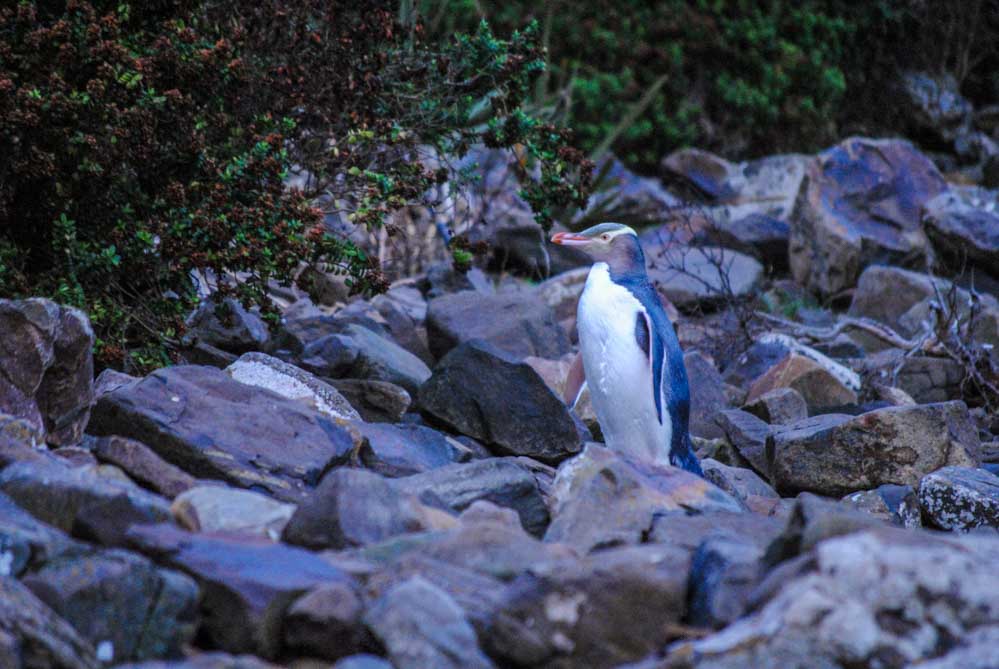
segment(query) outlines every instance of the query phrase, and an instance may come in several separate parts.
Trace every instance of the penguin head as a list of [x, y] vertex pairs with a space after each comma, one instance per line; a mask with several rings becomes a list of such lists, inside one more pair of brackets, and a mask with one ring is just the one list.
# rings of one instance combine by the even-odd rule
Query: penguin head
[[560, 232], [553, 235], [551, 241], [555, 244], [578, 247], [596, 261], [607, 262], [613, 272], [626, 273], [644, 270], [644, 257], [636, 232], [630, 227], [619, 223], [605, 222], [591, 227], [578, 233]]

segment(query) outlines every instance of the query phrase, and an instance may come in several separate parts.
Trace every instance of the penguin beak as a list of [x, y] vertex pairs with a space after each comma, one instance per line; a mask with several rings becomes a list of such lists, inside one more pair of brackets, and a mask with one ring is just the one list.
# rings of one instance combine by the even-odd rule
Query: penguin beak
[[579, 234], [564, 232], [557, 232], [551, 238], [551, 242], [556, 244], [570, 246], [580, 246], [588, 244], [593, 240], [590, 238]]

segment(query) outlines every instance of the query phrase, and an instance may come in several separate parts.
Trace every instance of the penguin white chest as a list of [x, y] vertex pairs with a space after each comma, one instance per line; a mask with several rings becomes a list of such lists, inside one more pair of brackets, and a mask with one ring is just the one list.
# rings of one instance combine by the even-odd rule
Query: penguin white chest
[[667, 415], [660, 424], [655, 403], [655, 393], [662, 393], [660, 388], [653, 389], [653, 378], [649, 358], [636, 339], [636, 321], [645, 317], [642, 305], [628, 289], [612, 281], [606, 263], [594, 264], [589, 274], [578, 307], [577, 324], [584, 369], [594, 408], [608, 447], [644, 460], [668, 462], [671, 424]]

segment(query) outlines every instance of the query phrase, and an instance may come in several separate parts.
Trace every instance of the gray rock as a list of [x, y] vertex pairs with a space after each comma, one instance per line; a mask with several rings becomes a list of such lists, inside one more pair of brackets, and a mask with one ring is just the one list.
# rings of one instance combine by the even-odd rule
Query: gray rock
[[953, 142], [960, 128], [969, 123], [974, 110], [972, 104], [960, 94], [958, 81], [950, 74], [936, 75], [925, 72], [911, 71], [901, 73], [901, 88], [904, 94], [900, 108], [913, 130], [928, 133], [938, 141]]
[[442, 296], [430, 301], [427, 317], [427, 332], [431, 350], [439, 359], [457, 346], [475, 340], [484, 341], [511, 356], [520, 359], [529, 356], [557, 358], [570, 351], [569, 339], [558, 323], [554, 313], [536, 291], [508, 291], [489, 295], [467, 291]]
[[370, 329], [357, 324], [346, 324], [340, 334], [331, 334], [309, 343], [300, 354], [302, 366], [318, 375], [336, 378], [358, 378], [385, 381], [401, 386], [411, 393], [416, 393], [418, 389], [430, 376], [430, 370], [423, 361], [388, 338], [381, 336]]
[[780, 388], [791, 388], [797, 391], [805, 401], [807, 406], [815, 412], [823, 412], [828, 409], [857, 404], [858, 399], [857, 392], [859, 385], [852, 387], [847, 376], [853, 373], [848, 370], [846, 376], [842, 373], [845, 368], [823, 356], [813, 349], [802, 347], [801, 351], [791, 351], [771, 368], [753, 382], [748, 391], [746, 400], [751, 403], [763, 396]]
[[458, 512], [463, 511], [476, 502], [482, 500], [516, 511], [525, 530], [537, 536], [543, 533], [549, 522], [549, 513], [534, 474], [515, 458], [491, 458], [462, 464], [454, 464], [398, 480], [392, 485], [404, 493], [416, 495], [425, 503]]
[[523, 455], [553, 464], [579, 451], [582, 431], [561, 399], [556, 396], [531, 366], [483, 342], [474, 341], [460, 345], [441, 360], [430, 379], [420, 390], [418, 404], [421, 411], [429, 420], [443, 425], [453, 431], [480, 440], [502, 454]]
[[463, 669], [482, 669], [495, 666], [478, 647], [475, 632], [461, 608], [444, 592], [420, 577], [414, 577], [390, 590], [374, 603], [365, 615], [365, 622], [386, 649], [393, 665], [399, 669], [423, 669], [427, 667]]
[[779, 425], [791, 423], [808, 417], [808, 409], [804, 398], [795, 389], [788, 387], [781, 387], [763, 394], [744, 406], [744, 410], [771, 425]]
[[853, 493], [844, 497], [841, 501], [857, 509], [884, 521], [908, 528], [914, 528], [922, 526], [919, 502], [915, 491], [909, 486], [888, 485], [880, 485], [877, 489]]
[[410, 394], [403, 387], [388, 382], [369, 379], [330, 379], [330, 384], [338, 390], [356, 410], [364, 421], [371, 423], [398, 423], [408, 410], [412, 402]]
[[221, 479], [233, 485], [262, 490], [283, 501], [299, 501], [329, 466], [346, 462], [354, 443], [348, 431], [320, 413], [308, 410], [299, 403], [263, 389], [236, 382], [219, 370], [207, 367], [181, 366], [160, 370], [137, 382], [104, 395], [95, 406], [89, 430], [96, 435], [120, 435], [141, 441], [166, 460], [195, 476]]
[[58, 557], [68, 554], [78, 554], [84, 552], [83, 546], [71, 539], [61, 531], [40, 521], [17, 505], [7, 496], [0, 492], [0, 577], [12, 576], [19, 577], [27, 570], [37, 568]]
[[470, 459], [471, 451], [454, 439], [425, 426], [406, 424], [393, 425], [355, 423], [354, 427], [363, 437], [357, 452], [357, 461], [364, 467], [387, 477], [402, 477], [420, 473]]
[[763, 266], [754, 258], [734, 250], [711, 246], [697, 247], [669, 245], [663, 245], [657, 249], [649, 248], [646, 253], [647, 269], [650, 282], [678, 308], [692, 308], [698, 305], [719, 304], [730, 298], [738, 298], [750, 294], [757, 286], [763, 275]]
[[122, 437], [111, 436], [96, 439], [93, 448], [94, 453], [100, 461], [120, 467], [129, 477], [149, 489], [170, 499], [197, 485], [197, 480], [179, 468], [165, 461], [148, 447], [140, 442]]
[[205, 652], [178, 660], [164, 660], [116, 665], [116, 669], [282, 669], [277, 665], [272, 664], [252, 655], [232, 655], [220, 652]]
[[0, 349], [0, 412], [25, 419], [43, 431], [46, 440], [52, 445], [70, 445], [80, 442], [88, 419], [93, 396], [92, 386], [93, 370], [92, 352], [94, 337], [88, 318], [79, 310], [58, 305], [46, 299], [33, 298], [25, 300], [0, 299], [0, 331], [4, 334]]
[[173, 568], [186, 572], [198, 582], [201, 588], [200, 609], [202, 617], [202, 630], [211, 644], [230, 653], [250, 652], [266, 658], [273, 658], [280, 651], [282, 620], [286, 608], [301, 595], [319, 586], [352, 581], [346, 574], [318, 556], [302, 549], [281, 544], [187, 533], [168, 525], [134, 526], [127, 535], [132, 547]]
[[536, 567], [512, 582], [483, 639], [483, 644], [493, 656], [510, 666], [579, 667], [611, 667], [639, 659], [663, 647], [668, 640], [670, 623], [678, 623], [685, 613], [690, 559], [687, 552], [670, 547], [649, 545], [608, 549], [579, 560], [557, 560]]
[[210, 300], [204, 301], [187, 319], [187, 332], [184, 340], [190, 345], [201, 342], [228, 352], [239, 354], [257, 350], [268, 350], [271, 338], [267, 325], [256, 313], [246, 310], [239, 301], [233, 298], [227, 298], [220, 306]]
[[944, 402], [954, 398], [962, 397], [962, 385], [966, 378], [966, 372], [961, 364], [950, 358], [925, 357], [908, 357], [901, 361], [897, 374], [898, 387], [918, 403]]
[[763, 552], [760, 547], [744, 539], [723, 534], [706, 537], [694, 554], [691, 563], [689, 594], [690, 609], [687, 618], [690, 624], [700, 627], [720, 628], [734, 622], [746, 612], [752, 590], [758, 580]]
[[179, 655], [184, 645], [192, 639], [195, 631], [198, 588], [194, 581], [180, 573], [157, 568], [146, 559], [124, 551], [112, 550], [94, 554], [56, 558], [22, 578], [22, 582], [100, 651], [101, 659], [107, 661], [133, 661]]
[[766, 446], [767, 440], [771, 433], [771, 427], [755, 416], [745, 411], [733, 409], [719, 412], [716, 419], [728, 440], [738, 451], [741, 456], [750, 463], [755, 470], [764, 476], [770, 478], [770, 465], [766, 452]]
[[302, 369], [265, 354], [256, 352], [251, 352], [244, 355], [223, 370], [235, 381], [269, 390], [289, 399], [298, 401], [310, 408], [334, 419], [359, 420], [361, 416], [335, 388]]
[[295, 601], [289, 608], [284, 620], [284, 645], [291, 653], [306, 655], [332, 661], [375, 647], [362, 622], [364, 602], [358, 589], [350, 583], [337, 582], [316, 587]]
[[911, 263], [926, 255], [928, 242], [920, 226], [920, 211], [924, 204], [947, 188], [943, 178], [931, 161], [906, 142], [892, 139], [878, 140], [853, 137], [823, 152], [809, 167], [791, 217], [790, 252], [791, 267], [795, 280], [821, 295], [832, 295], [855, 285], [857, 278], [866, 266], [875, 263]]
[[52, 462], [20, 462], [0, 471], [0, 491], [37, 518], [66, 532], [73, 531], [79, 521], [89, 514], [106, 515], [114, 508], [117, 512], [110, 517], [124, 524], [140, 520], [146, 522], [163, 522], [171, 520], [168, 501], [131, 484], [101, 476], [97, 468], [89, 467], [71, 468]]
[[178, 495], [171, 505], [171, 510], [178, 523], [183, 527], [193, 532], [219, 533], [233, 535], [237, 534], [277, 540], [296, 509], [295, 505], [280, 502], [260, 493], [215, 485], [202, 485], [190, 489]]
[[681, 549], [691, 556], [707, 541], [713, 537], [722, 536], [750, 544], [763, 551], [783, 532], [787, 523], [779, 518], [764, 516], [752, 513], [741, 513], [709, 510], [695, 515], [688, 515], [682, 512], [667, 513], [656, 517], [646, 539], [651, 543], [664, 544], [676, 549]]
[[747, 502], [755, 498], [778, 498], [776, 491], [753, 471], [749, 469], [729, 466], [710, 459], [701, 462], [704, 473], [704, 478], [740, 501]]
[[999, 528], [999, 477], [982, 469], [967, 467], [948, 466], [922, 477], [918, 489], [919, 503], [924, 517], [934, 526], [945, 530], [966, 531], [979, 527]]
[[996, 207], [999, 202], [999, 194], [980, 189], [955, 186], [926, 203], [923, 219], [926, 231], [935, 248], [945, 258], [968, 263], [994, 275], [999, 274], [999, 214]]
[[604, 176], [599, 180], [602, 187], [591, 195], [586, 206], [574, 217], [573, 224], [574, 229], [582, 229], [598, 223], [610, 220], [637, 227], [659, 224], [670, 217], [670, 212], [681, 204], [681, 200], [666, 190], [658, 179], [640, 176], [632, 172], [613, 156], [609, 156], [598, 162], [596, 172]]
[[26, 587], [12, 578], [0, 575], [0, 662], [11, 669], [98, 669], [101, 665], [97, 660], [93, 646], [79, 635], [72, 626], [57, 615], [43, 603]]
[[724, 381], [711, 362], [698, 352], [692, 351], [684, 354], [684, 361], [690, 389], [690, 431], [692, 435], [707, 438], [721, 437], [724, 433], [715, 420], [719, 412], [731, 407], [724, 389]]
[[[676, 511], [701, 512], [716, 510], [738, 512], [744, 509], [737, 500], [701, 478], [678, 468], [630, 460], [600, 445], [588, 444], [582, 454], [560, 466], [554, 485], [554, 505], [552, 522], [545, 535], [545, 541], [565, 543], [586, 552], [608, 545], [641, 543], [652, 526], [655, 516]], [[600, 523], [593, 523], [594, 518], [600, 518]]]
[[312, 548], [331, 548], [338, 549], [372, 544], [400, 534], [420, 531], [428, 528], [428, 521], [424, 510], [414, 497], [400, 492], [379, 475], [362, 470], [339, 468], [328, 473], [309, 498], [299, 506], [285, 528], [282, 538], [285, 542]]
[[773, 432], [767, 447], [771, 458], [772, 481], [779, 492], [809, 491], [835, 496], [888, 484], [915, 486], [925, 474], [948, 465], [977, 466], [980, 456], [977, 433], [963, 401], [926, 405], [890, 407], [873, 411], [854, 417], [832, 414], [819, 416], [781, 427]]
[[360, 654], [344, 658], [337, 662], [332, 669], [393, 669], [392, 665], [387, 661], [375, 655], [364, 654]]

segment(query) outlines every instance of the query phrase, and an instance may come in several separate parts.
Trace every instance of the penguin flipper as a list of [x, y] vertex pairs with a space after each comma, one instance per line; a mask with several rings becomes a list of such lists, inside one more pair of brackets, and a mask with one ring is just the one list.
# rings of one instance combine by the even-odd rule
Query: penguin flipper
[[570, 408], [574, 408], [586, 386], [585, 371], [581, 354], [577, 354], [570, 367], [567, 377], [563, 395], [563, 400]]

